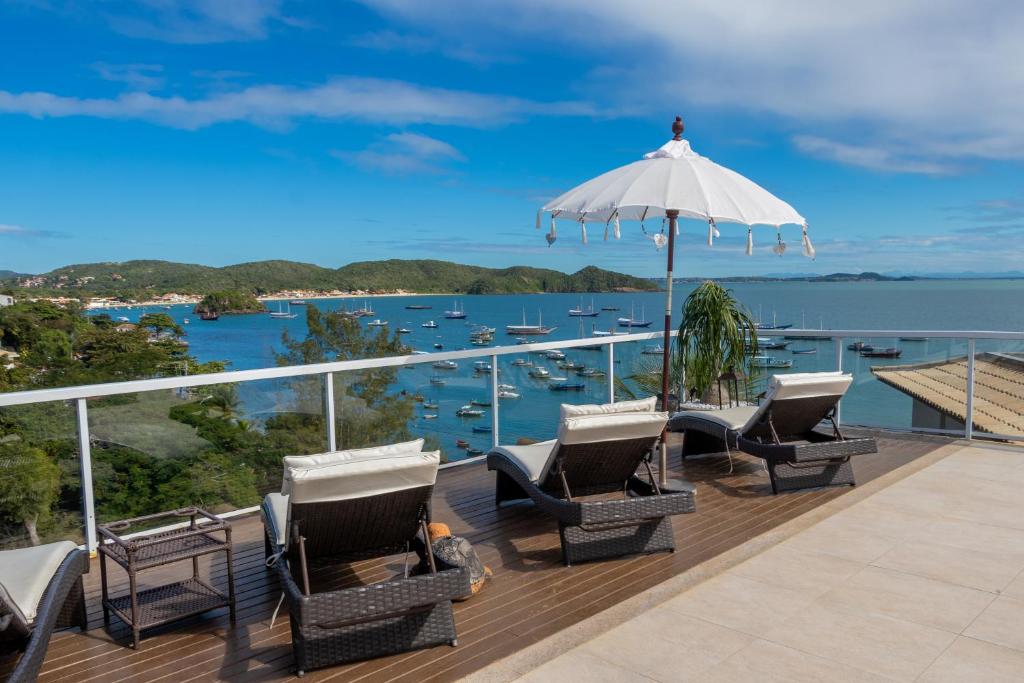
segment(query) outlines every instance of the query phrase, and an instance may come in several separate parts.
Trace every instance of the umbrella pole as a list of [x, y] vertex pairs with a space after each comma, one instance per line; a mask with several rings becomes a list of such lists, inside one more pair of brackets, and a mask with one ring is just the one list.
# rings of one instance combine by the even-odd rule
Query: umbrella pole
[[[666, 286], [666, 301], [664, 319], [663, 359], [662, 384], [662, 410], [669, 411], [670, 344], [671, 340], [672, 298], [674, 258], [674, 240], [679, 212], [675, 210], [669, 210], [665, 212], [669, 220]], [[666, 488], [669, 484], [668, 476], [667, 433], [667, 427], [661, 437], [659, 476], [661, 488]]]

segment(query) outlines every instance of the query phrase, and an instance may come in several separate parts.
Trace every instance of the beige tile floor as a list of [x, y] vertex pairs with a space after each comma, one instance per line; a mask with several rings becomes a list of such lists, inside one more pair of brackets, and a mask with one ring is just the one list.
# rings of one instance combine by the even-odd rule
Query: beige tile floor
[[800, 532], [760, 554], [671, 598], [524, 674], [522, 681], [600, 680], [677, 681], [959, 681], [1024, 681], [1024, 452], [971, 445]]

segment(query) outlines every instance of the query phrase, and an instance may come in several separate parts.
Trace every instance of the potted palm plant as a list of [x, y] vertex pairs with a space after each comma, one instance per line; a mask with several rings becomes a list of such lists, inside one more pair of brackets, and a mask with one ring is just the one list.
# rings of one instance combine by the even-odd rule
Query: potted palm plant
[[709, 399], [719, 377], [726, 371], [749, 376], [748, 358], [757, 348], [757, 327], [748, 310], [733, 296], [731, 291], [712, 281], [706, 281], [697, 287], [684, 302], [679, 333], [675, 346], [675, 364], [682, 375], [680, 383], [686, 390], [685, 395], [699, 397], [706, 403], [716, 402]]

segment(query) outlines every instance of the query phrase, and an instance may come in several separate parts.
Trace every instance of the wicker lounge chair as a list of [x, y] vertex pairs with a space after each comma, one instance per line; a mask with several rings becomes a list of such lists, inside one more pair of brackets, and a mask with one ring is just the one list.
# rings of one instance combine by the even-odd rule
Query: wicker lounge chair
[[[426, 553], [418, 534], [426, 535], [430, 499], [439, 463], [439, 452], [421, 452], [423, 440], [384, 447], [286, 458], [282, 492], [267, 495], [262, 508], [269, 560], [278, 572], [290, 613], [293, 645], [299, 676], [307, 670], [442, 644], [457, 644], [451, 600], [470, 594], [469, 576], [465, 570], [436, 571], [431, 553]], [[310, 570], [315, 565], [332, 564], [405, 552], [413, 548], [430, 571], [418, 576], [402, 576], [378, 583], [324, 592], [310, 591]]]
[[82, 576], [89, 571], [88, 555], [69, 540], [50, 544], [0, 552], [0, 647], [14, 647], [23, 651], [17, 664], [7, 680], [12, 683], [34, 681], [44, 660], [52, 633], [55, 629], [76, 626], [84, 630], [86, 626], [86, 616]]
[[[654, 412], [654, 398], [599, 406], [562, 405], [562, 418], [557, 439], [524, 446], [503, 446], [487, 455], [487, 469], [497, 471], [495, 503], [531, 498], [541, 510], [557, 519], [564, 562], [567, 566], [579, 562], [631, 554], [675, 550], [670, 515], [694, 511], [694, 490], [662, 494], [651, 471], [649, 456], [665, 426], [668, 414]], [[622, 497], [586, 500], [582, 496], [620, 492]], [[635, 474], [640, 467], [646, 471], [645, 479]]]
[[[874, 438], [845, 438], [834, 419], [836, 406], [851, 384], [852, 376], [838, 372], [784, 374], [772, 376], [765, 398], [759, 406], [744, 406], [715, 411], [684, 411], [673, 416], [669, 422], [669, 430], [684, 432], [683, 457], [701, 453], [739, 450], [763, 459], [770, 477], [773, 493], [821, 486], [856, 485], [850, 457], [878, 451]], [[822, 421], [831, 421], [831, 434], [815, 431]]]

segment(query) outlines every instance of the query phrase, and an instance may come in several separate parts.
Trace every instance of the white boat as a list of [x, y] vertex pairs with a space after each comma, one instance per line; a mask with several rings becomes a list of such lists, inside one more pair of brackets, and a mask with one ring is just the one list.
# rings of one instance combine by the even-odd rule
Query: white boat
[[458, 368], [457, 362], [450, 360], [442, 360], [433, 363], [432, 366], [437, 369], [454, 370]]
[[607, 374], [605, 372], [599, 369], [595, 368], [581, 368], [577, 370], [577, 375], [583, 377], [603, 377]]
[[520, 394], [513, 391], [501, 390], [497, 392], [500, 399], [516, 399], [520, 398]]
[[497, 389], [507, 391], [516, 391], [516, 386], [509, 384], [502, 384], [497, 384]]
[[297, 317], [297, 314], [291, 313], [289, 303], [287, 310], [283, 310], [282, 307], [281, 302], [278, 302], [278, 310], [275, 312], [270, 312], [269, 316], [273, 318], [286, 319], [292, 319]]
[[581, 298], [579, 306], [568, 311], [568, 315], [571, 317], [595, 317], [599, 315], [599, 311], [594, 308], [593, 299], [592, 300], [589, 309], [583, 309], [583, 303]]
[[560, 376], [550, 376], [548, 379], [552, 382], [566, 382], [568, 381], [568, 377]]
[[484, 415], [484, 411], [473, 407], [472, 405], [465, 405], [456, 410], [456, 415], [462, 417], [479, 417]]
[[444, 312], [444, 317], [447, 319], [466, 319], [466, 314], [464, 309], [460, 308], [460, 304], [457, 300], [454, 305], [452, 310], [448, 310]]
[[563, 360], [566, 358], [565, 353], [560, 350], [553, 349], [542, 352], [546, 357], [553, 360]]
[[400, 334], [408, 334], [412, 331], [408, 329], [403, 327], [404, 328], [400, 328], [396, 331]]
[[523, 310], [523, 321], [521, 325], [506, 325], [506, 333], [510, 335], [520, 336], [525, 335], [546, 335], [558, 328], [552, 327], [545, 327], [542, 323], [541, 314], [538, 310], [538, 325], [528, 325], [526, 321], [525, 307]]
[[492, 367], [490, 363], [483, 361], [478, 361], [474, 363], [474, 371], [481, 373], [492, 373]]
[[643, 307], [641, 316], [638, 320], [634, 314], [634, 308], [631, 304], [631, 311], [629, 317], [621, 317], [617, 319], [617, 322], [620, 327], [626, 327], [631, 328], [636, 327], [645, 328], [650, 326], [652, 322], [645, 319], [645, 310]]
[[642, 349], [641, 353], [647, 355], [663, 355], [664, 351], [664, 347], [661, 344], [653, 346], [647, 346]]
[[116, 318], [118, 322], [126, 322], [124, 323], [131, 322], [129, 318], [125, 316], [120, 316]]
[[442, 386], [446, 384], [446, 380], [443, 378], [438, 376], [434, 376], [430, 378], [430, 383], [434, 385]]
[[434, 321], [433, 320], [429, 320], [421, 325], [421, 327], [426, 328], [437, 328], [438, 324]]
[[550, 373], [547, 369], [540, 367], [535, 367], [530, 370], [528, 374], [532, 377], [540, 379], [544, 379], [549, 377]]
[[188, 318], [184, 318], [183, 323], [183, 324], [187, 325], [190, 324], [190, 319]]
[[530, 361], [526, 359], [522, 358], [516, 358], [510, 363], [514, 366], [524, 366], [531, 365]]
[[370, 327], [384, 327], [388, 325], [388, 321], [383, 321], [379, 319], [375, 319], [366, 324]]
[[765, 368], [791, 368], [793, 365], [793, 360], [773, 358], [768, 356], [755, 356], [750, 360], [753, 366]]
[[430, 420], [436, 419], [438, 418], [438, 414], [423, 414], [423, 419]]
[[592, 332], [592, 336], [599, 337], [618, 336], [628, 334], [624, 332], [620, 332], [612, 330], [604, 331], [606, 330], [598, 330], [594, 329]]

